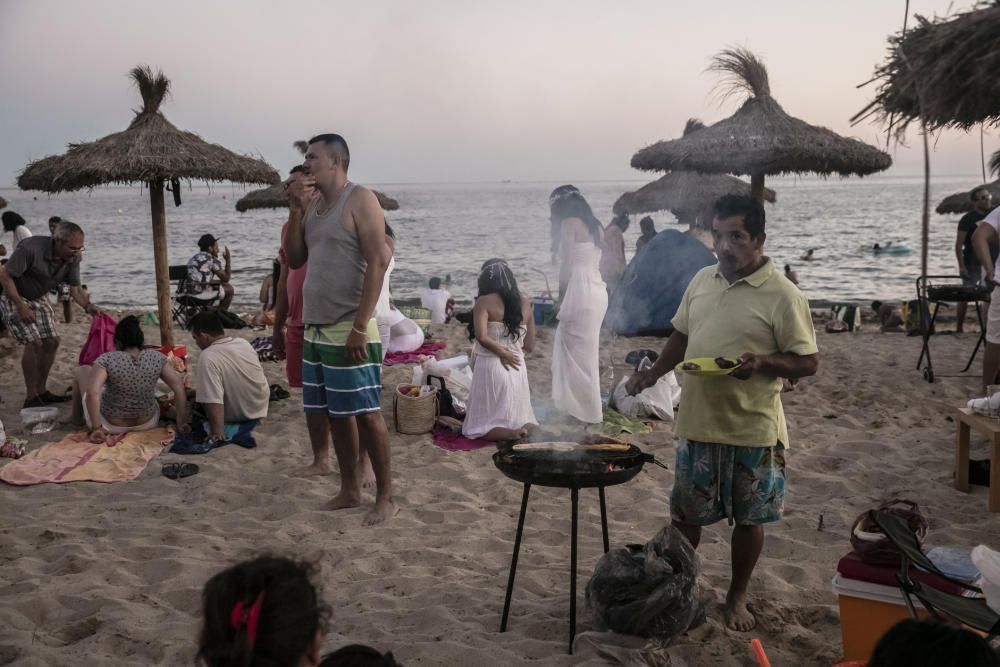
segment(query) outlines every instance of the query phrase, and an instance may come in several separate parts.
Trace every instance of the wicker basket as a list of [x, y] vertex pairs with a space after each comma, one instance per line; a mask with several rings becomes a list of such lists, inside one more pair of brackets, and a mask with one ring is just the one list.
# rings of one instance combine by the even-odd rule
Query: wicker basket
[[436, 389], [417, 397], [413, 397], [400, 392], [401, 388], [408, 388], [413, 385], [402, 384], [397, 386], [394, 392], [393, 410], [396, 431], [402, 434], [424, 434], [432, 431], [438, 412], [438, 393]]

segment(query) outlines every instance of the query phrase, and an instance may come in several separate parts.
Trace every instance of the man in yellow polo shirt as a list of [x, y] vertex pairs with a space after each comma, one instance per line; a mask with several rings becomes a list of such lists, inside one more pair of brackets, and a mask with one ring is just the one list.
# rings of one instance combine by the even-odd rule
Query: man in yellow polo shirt
[[675, 482], [670, 501], [672, 522], [697, 548], [703, 526], [725, 519], [734, 526], [731, 545], [732, 579], [724, 610], [728, 628], [748, 632], [757, 622], [747, 606], [749, 581], [764, 544], [763, 524], [779, 520], [782, 514], [785, 479], [784, 455], [789, 437], [780, 398], [783, 378], [794, 379], [815, 374], [818, 364], [815, 334], [807, 299], [763, 253], [765, 216], [762, 204], [750, 196], [727, 195], [716, 201], [712, 233], [718, 264], [701, 270], [692, 280], [673, 319], [674, 331], [652, 369], [634, 374], [628, 384], [629, 393], [638, 393], [685, 359], [723, 357], [740, 363], [729, 375], [685, 376], [675, 433], [679, 439], [676, 460]]

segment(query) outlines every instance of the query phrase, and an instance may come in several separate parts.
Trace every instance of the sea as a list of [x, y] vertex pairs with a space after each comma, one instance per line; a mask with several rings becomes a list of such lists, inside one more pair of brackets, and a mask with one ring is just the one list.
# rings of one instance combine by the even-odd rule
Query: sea
[[[777, 203], [767, 205], [766, 253], [780, 265], [789, 264], [798, 272], [801, 287], [811, 300], [857, 302], [914, 299], [915, 281], [919, 274], [923, 178], [882, 175], [864, 178], [770, 177], [766, 184], [777, 192]], [[551, 258], [547, 197], [560, 182], [506, 182], [498, 183], [367, 183], [398, 200], [400, 208], [385, 215], [397, 234], [395, 269], [390, 279], [393, 297], [402, 301], [415, 299], [431, 277], [450, 278], [450, 290], [459, 303], [469, 302], [476, 289], [477, 269], [485, 258], [500, 257], [509, 261], [524, 294], [533, 296], [557, 287], [558, 271]], [[105, 306], [135, 309], [156, 307], [149, 191], [136, 184], [54, 195], [0, 187], [9, 209], [22, 214], [34, 234], [47, 234], [47, 219], [54, 214], [79, 223], [87, 233], [82, 275], [95, 302]], [[182, 186], [182, 205], [174, 207], [170, 193], [166, 193], [169, 264], [184, 264], [196, 251], [199, 236], [210, 232], [231, 250], [236, 305], [256, 305], [260, 287], [278, 250], [280, 230], [288, 215], [284, 208], [237, 213], [234, 203], [248, 191], [244, 186], [195, 184]], [[929, 274], [957, 275], [954, 242], [958, 216], [937, 216], [932, 209], [943, 197], [979, 183], [972, 177], [934, 177], [931, 184]], [[610, 222], [612, 205], [622, 193], [640, 188], [646, 180], [576, 182], [600, 220]], [[871, 244], [891, 242], [912, 249], [908, 254], [873, 254]], [[657, 229], [684, 229], [669, 212], [653, 214]], [[637, 217], [626, 232], [627, 257], [631, 259], [639, 233]], [[816, 260], [804, 263], [798, 259], [810, 247]], [[10, 247], [10, 233], [2, 241]]]

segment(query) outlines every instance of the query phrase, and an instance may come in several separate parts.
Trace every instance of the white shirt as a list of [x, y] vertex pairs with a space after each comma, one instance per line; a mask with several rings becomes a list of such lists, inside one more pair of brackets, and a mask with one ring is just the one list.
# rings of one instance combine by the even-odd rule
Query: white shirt
[[431, 311], [431, 324], [444, 324], [446, 317], [446, 313], [447, 303], [451, 296], [449, 292], [443, 289], [435, 289], [425, 288], [422, 293], [421, 298], [421, 305]]
[[[987, 214], [979, 224], [988, 224], [994, 228], [1000, 234], [1000, 207], [997, 207]], [[995, 264], [994, 281], [1000, 281], [1000, 262]]]
[[201, 352], [194, 370], [194, 386], [197, 401], [204, 403], [223, 404], [225, 423], [235, 423], [267, 417], [270, 389], [259, 361], [257, 353], [245, 339], [228, 337], [220, 339]]
[[20, 225], [12, 231], [14, 241], [13, 242], [13, 248], [16, 248], [24, 239], [29, 238], [33, 235], [26, 225]]

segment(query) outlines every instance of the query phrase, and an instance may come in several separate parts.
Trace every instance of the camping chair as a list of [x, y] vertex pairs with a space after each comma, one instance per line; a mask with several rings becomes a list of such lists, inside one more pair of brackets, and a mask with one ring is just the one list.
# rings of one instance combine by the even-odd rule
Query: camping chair
[[911, 596], [915, 597], [930, 614], [939, 620], [947, 621], [949, 617], [971, 628], [987, 633], [988, 642], [1000, 633], [1000, 616], [989, 607], [983, 597], [968, 597], [940, 591], [909, 576], [912, 564], [970, 592], [981, 596], [982, 592], [980, 588], [945, 575], [923, 552], [918, 541], [906, 522], [901, 517], [885, 511], [871, 510], [869, 516], [901, 554], [901, 568], [897, 580], [910, 616], [915, 619], [919, 619]]
[[186, 284], [188, 280], [188, 272], [186, 264], [169, 266], [169, 281], [177, 283], [173, 299], [172, 316], [180, 327], [187, 329], [191, 318], [203, 311], [216, 306], [219, 300], [217, 296], [209, 300], [198, 299], [184, 293]]

